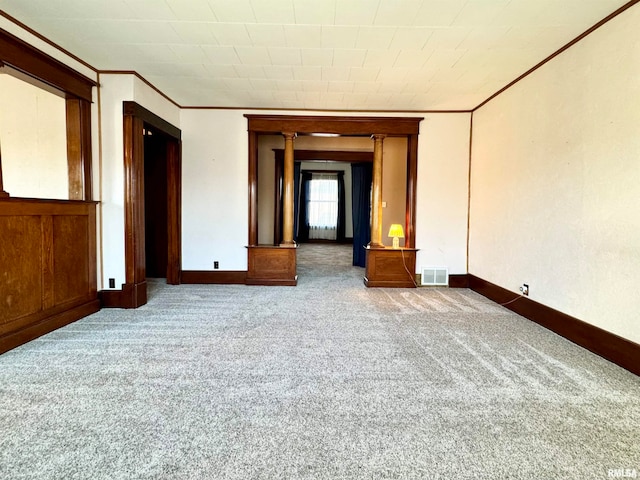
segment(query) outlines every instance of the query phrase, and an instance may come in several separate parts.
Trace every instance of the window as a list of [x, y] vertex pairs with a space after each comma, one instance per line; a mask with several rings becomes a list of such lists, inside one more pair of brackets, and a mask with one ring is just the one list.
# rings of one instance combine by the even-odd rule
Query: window
[[309, 196], [307, 206], [307, 216], [309, 224], [309, 239], [318, 239], [335, 240], [337, 236], [338, 210], [338, 183], [337, 174], [318, 174], [314, 173], [309, 185]]

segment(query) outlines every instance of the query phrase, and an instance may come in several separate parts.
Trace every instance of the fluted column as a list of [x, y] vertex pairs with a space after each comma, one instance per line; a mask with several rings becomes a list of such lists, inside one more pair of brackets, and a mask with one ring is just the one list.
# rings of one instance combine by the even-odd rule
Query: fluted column
[[3, 181], [2, 172], [2, 162], [1, 147], [1, 143], [0, 146], [0, 198], [6, 197], [10, 197], [8, 193], [4, 191]]
[[372, 178], [371, 231], [371, 240], [369, 244], [370, 247], [383, 247], [382, 238], [382, 172], [383, 150], [383, 140], [386, 135], [374, 134], [372, 137], [374, 141], [374, 153]]
[[284, 160], [283, 189], [283, 237], [281, 246], [294, 246], [293, 236], [294, 222], [294, 141], [295, 133], [291, 132], [282, 132], [285, 139]]

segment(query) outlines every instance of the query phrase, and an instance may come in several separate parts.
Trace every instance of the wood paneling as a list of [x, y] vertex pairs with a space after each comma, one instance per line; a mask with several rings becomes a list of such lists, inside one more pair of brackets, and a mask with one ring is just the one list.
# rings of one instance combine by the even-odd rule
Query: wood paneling
[[[506, 304], [506, 308], [556, 333], [598, 355], [640, 376], [640, 345], [631, 341], [563, 313], [525, 297], [521, 297], [516, 301]], [[468, 275], [470, 288], [497, 303], [501, 304], [511, 301], [517, 294], [470, 274]]]
[[99, 306], [96, 289], [95, 202], [40, 200], [11, 198], [0, 200], [0, 283], [0, 353], [98, 310]]
[[294, 286], [297, 284], [296, 266], [296, 248], [292, 247], [264, 246], [257, 246], [253, 247], [248, 247], [248, 269], [246, 281], [247, 285], [271, 285]]
[[415, 275], [416, 249], [408, 249], [404, 248], [400, 249], [384, 248], [368, 248], [366, 251], [366, 266], [364, 282], [367, 287], [389, 287], [412, 288], [416, 288]]
[[[42, 279], [42, 256], [41, 217], [28, 215], [12, 216], [0, 211], [0, 229], [2, 241], [0, 243], [0, 315], [0, 324], [5, 324], [16, 319], [40, 311], [43, 296]], [[0, 208], [4, 209], [5, 203], [0, 201]]]

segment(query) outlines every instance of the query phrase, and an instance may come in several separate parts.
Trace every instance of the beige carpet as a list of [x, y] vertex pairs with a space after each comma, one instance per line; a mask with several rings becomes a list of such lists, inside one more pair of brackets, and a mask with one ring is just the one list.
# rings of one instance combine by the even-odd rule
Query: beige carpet
[[445, 289], [366, 289], [362, 283], [363, 269], [342, 264], [338, 250], [301, 246], [298, 287], [265, 287], [150, 284], [150, 304], [135, 310], [105, 310], [0, 356], [0, 479], [444, 479], [607, 479], [610, 471], [640, 469], [640, 379], [470, 291]]

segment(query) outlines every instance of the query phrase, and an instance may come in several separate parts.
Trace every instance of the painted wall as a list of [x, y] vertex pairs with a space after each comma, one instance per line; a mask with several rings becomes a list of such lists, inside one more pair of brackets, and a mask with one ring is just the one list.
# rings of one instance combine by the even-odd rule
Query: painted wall
[[[247, 270], [248, 215], [248, 145], [246, 113], [261, 114], [296, 114], [296, 112], [277, 111], [207, 110], [187, 109], [181, 111], [180, 123], [183, 133], [183, 270], [213, 270], [213, 261], [220, 261], [220, 270]], [[466, 241], [469, 141], [469, 114], [430, 114], [425, 115], [419, 139], [417, 221], [416, 242], [419, 249], [418, 265], [448, 265], [453, 273], [466, 273]], [[395, 178], [392, 183], [402, 179], [402, 187], [383, 187], [383, 200], [388, 202], [386, 211], [391, 211], [389, 191], [403, 189], [398, 201], [404, 219], [406, 171], [402, 170], [396, 175], [382, 172], [388, 178]], [[340, 149], [345, 139], [327, 138], [320, 144], [314, 144], [313, 137], [297, 137], [295, 148]], [[359, 138], [350, 148], [372, 151], [372, 141], [368, 138]], [[385, 138], [384, 159], [391, 159], [393, 150], [400, 151], [400, 146]], [[271, 148], [283, 148], [284, 142], [279, 137], [276, 143], [261, 146], [261, 151]], [[386, 219], [388, 232], [389, 224], [399, 215], [395, 213]], [[384, 160], [385, 168], [394, 168], [395, 162]], [[273, 206], [266, 208], [266, 215], [271, 219]], [[400, 163], [406, 164], [406, 146]], [[385, 236], [385, 243], [391, 244], [391, 239]], [[270, 228], [265, 227], [270, 240]], [[382, 116], [394, 116], [385, 112]], [[269, 177], [268, 185], [274, 184]]]
[[473, 116], [470, 229], [470, 272], [516, 293], [523, 282], [529, 284], [532, 299], [640, 344], [638, 320], [640, 297], [635, 290], [640, 266], [640, 113], [640, 37], [636, 31], [640, 21], [640, 5], [635, 5], [478, 110]]
[[417, 254], [416, 269], [419, 274], [422, 268], [428, 266], [447, 267], [450, 274], [467, 274], [467, 227], [470, 125], [471, 113], [427, 113], [421, 124], [418, 146], [419, 152], [417, 189], [416, 248], [420, 249]]
[[3, 179], [4, 189], [13, 197], [68, 199], [68, 171], [66, 137], [66, 119], [65, 100], [61, 97], [6, 74], [0, 74], [0, 145], [2, 156]]
[[180, 113], [178, 108], [133, 75], [127, 74], [101, 74], [99, 80], [101, 85], [99, 99], [99, 130], [101, 151], [94, 160], [94, 170], [97, 170], [99, 179], [96, 199], [100, 201], [101, 221], [98, 230], [102, 232], [101, 255], [102, 285], [98, 284], [100, 289], [108, 289], [108, 278], [115, 278], [116, 289], [120, 289], [125, 280], [124, 194], [123, 117], [123, 101], [134, 101], [177, 127], [180, 127]]

